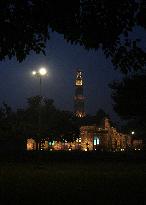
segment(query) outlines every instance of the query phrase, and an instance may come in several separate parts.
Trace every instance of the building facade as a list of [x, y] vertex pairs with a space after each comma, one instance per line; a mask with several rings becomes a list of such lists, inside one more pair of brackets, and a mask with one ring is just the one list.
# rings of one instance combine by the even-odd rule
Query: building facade
[[[133, 141], [132, 136], [120, 133], [115, 128], [111, 126], [107, 117], [104, 121], [104, 122], [102, 127], [98, 127], [97, 125], [83, 126], [81, 126], [80, 131], [80, 137], [78, 138], [73, 142], [68, 142], [65, 140], [64, 142], [58, 141], [54, 141], [52, 142], [48, 140], [42, 140], [42, 141], [39, 146], [40, 150], [61, 151], [61, 150], [68, 151], [78, 150], [79, 151], [102, 151], [115, 152], [120, 151], [137, 150], [141, 150], [143, 145], [143, 144], [142, 140], [134, 140]], [[36, 148], [36, 144], [34, 139], [31, 138], [27, 140], [27, 150], [35, 150]]]
[[132, 148], [132, 140], [131, 136], [124, 134], [121, 133], [116, 130], [116, 128], [112, 127], [110, 124], [108, 119], [106, 118], [104, 121], [103, 126], [101, 127], [96, 126], [98, 125], [86, 126], [82, 126], [80, 130], [81, 142], [81, 150], [88, 151], [98, 150], [101, 151], [124, 151], [128, 150]]

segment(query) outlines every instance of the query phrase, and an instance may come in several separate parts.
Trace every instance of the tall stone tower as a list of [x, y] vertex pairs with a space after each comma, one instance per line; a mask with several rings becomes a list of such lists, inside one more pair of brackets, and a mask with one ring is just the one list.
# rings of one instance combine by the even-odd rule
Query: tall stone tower
[[74, 112], [76, 116], [81, 118], [85, 116], [84, 105], [84, 101], [85, 99], [83, 93], [83, 84], [84, 86], [83, 78], [83, 74], [81, 70], [77, 70], [75, 81], [75, 90], [74, 105]]

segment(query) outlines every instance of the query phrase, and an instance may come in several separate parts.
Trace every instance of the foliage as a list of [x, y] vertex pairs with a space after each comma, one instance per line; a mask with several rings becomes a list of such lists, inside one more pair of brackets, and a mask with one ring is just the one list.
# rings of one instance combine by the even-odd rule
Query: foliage
[[109, 1], [105, 0], [72, 0], [68, 1], [62, 0], [63, 1], [51, 0], [50, 1], [44, 0], [18, 0], [12, 1], [6, 0], [0, 2], [0, 12], [1, 10], [0, 25], [1, 29], [0, 36], [0, 58], [2, 61], [6, 57], [11, 58], [16, 55], [17, 60], [21, 62], [32, 51], [38, 53], [42, 52], [45, 53], [46, 41], [50, 39], [50, 34], [55, 31], [63, 35], [67, 42], [83, 45], [87, 49], [95, 49], [102, 48], [106, 56], [111, 58], [112, 61], [115, 66], [125, 72], [132, 70], [132, 69], [137, 70], [141, 69], [146, 64], [146, 54], [144, 50], [139, 47], [139, 39], [133, 39], [127, 36], [137, 25], [145, 29], [146, 27], [146, 6], [144, 0], [113, 0]]
[[24, 141], [30, 137], [34, 138], [38, 143], [43, 139], [47, 139], [51, 141], [56, 140], [65, 141], [63, 140], [71, 141], [75, 140], [79, 135], [79, 125], [74, 118], [72, 113], [67, 111], [62, 111], [55, 108], [53, 100], [40, 97], [41, 96], [34, 96], [27, 99], [28, 105], [25, 109], [19, 109], [18, 108], [16, 112], [12, 112], [11, 108], [6, 104], [4, 103], [0, 111], [0, 138], [6, 140], [15, 139], [19, 139], [20, 141]]
[[140, 74], [138, 75], [133, 75], [129, 77], [124, 78], [122, 82], [113, 82], [110, 86], [112, 90], [112, 97], [114, 101], [114, 109], [119, 115], [122, 119], [131, 121], [128, 124], [130, 129], [134, 129], [135, 130], [142, 135], [145, 135], [146, 131], [146, 114], [145, 116], [146, 110], [146, 75], [144, 74]]
[[10, 138], [8, 137], [10, 137], [8, 133], [11, 133], [12, 135], [13, 127], [11, 123], [14, 116], [10, 107], [5, 103], [3, 103], [0, 109], [0, 134], [2, 140], [6, 140]]

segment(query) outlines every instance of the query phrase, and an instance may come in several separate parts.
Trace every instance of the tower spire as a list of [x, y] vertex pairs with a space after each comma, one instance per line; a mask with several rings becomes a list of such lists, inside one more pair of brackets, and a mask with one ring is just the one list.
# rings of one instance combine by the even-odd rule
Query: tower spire
[[75, 90], [74, 105], [74, 112], [77, 117], [83, 117], [85, 116], [84, 105], [84, 101], [85, 99], [83, 93], [83, 87], [84, 83], [83, 78], [83, 72], [79, 69], [77, 69], [75, 81]]

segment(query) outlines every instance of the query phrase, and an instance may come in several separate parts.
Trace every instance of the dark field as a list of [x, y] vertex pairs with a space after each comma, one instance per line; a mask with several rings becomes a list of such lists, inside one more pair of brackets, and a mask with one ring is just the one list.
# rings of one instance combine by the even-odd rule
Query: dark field
[[27, 153], [29, 154], [18, 155], [7, 157], [1, 157], [0, 174], [0, 205], [9, 204], [21, 204], [19, 205], [28, 204], [100, 204], [117, 205], [124, 204], [135, 204], [139, 205], [146, 204], [146, 166], [145, 153], [132, 153], [128, 154], [122, 153], [108, 153], [104, 154], [98, 153]]

